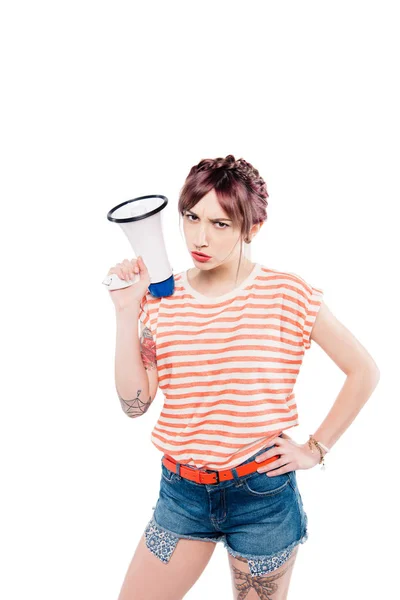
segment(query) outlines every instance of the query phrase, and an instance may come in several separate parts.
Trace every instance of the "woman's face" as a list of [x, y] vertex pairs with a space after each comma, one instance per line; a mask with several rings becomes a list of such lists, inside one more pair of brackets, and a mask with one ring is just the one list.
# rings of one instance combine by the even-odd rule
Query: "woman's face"
[[240, 252], [240, 228], [234, 228], [232, 222], [220, 206], [216, 193], [212, 188], [190, 211], [183, 211], [183, 226], [186, 243], [190, 253], [197, 250], [211, 257], [208, 261], [204, 262], [197, 259], [191, 254], [196, 267], [202, 270], [209, 270], [226, 261], [238, 263]]

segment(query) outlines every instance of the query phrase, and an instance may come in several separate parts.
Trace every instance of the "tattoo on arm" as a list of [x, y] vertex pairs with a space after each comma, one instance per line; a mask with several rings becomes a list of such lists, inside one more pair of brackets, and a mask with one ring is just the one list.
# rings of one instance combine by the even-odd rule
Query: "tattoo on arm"
[[[156, 346], [150, 329], [141, 323], [140, 345], [141, 347], [141, 357], [146, 371], [154, 369], [157, 367], [156, 356]], [[129, 417], [137, 417], [147, 412], [152, 402], [151, 396], [149, 396], [147, 402], [138, 398], [143, 390], [139, 389], [135, 398], [127, 399], [122, 398], [117, 391], [123, 410]]]
[[151, 331], [148, 327], [144, 326], [141, 332], [140, 337], [141, 353], [143, 364], [146, 370], [151, 370], [157, 367], [156, 356], [156, 345], [153, 338]]
[[147, 402], [142, 401], [139, 397], [142, 391], [140, 388], [137, 392], [136, 398], [129, 400], [122, 398], [117, 391], [123, 410], [129, 417], [135, 418], [134, 417], [140, 416], [146, 412], [150, 406], [152, 401], [150, 396]]

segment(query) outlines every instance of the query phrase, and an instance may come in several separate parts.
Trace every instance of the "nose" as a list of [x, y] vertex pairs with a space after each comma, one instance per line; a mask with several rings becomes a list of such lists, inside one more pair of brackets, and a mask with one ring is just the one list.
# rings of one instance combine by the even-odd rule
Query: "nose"
[[204, 246], [208, 246], [206, 234], [204, 228], [200, 227], [197, 233], [197, 235], [194, 241], [196, 247], [200, 248]]

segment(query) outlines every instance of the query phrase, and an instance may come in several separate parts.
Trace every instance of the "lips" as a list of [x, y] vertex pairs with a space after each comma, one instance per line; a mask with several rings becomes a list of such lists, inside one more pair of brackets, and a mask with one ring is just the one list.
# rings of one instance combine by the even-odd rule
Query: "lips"
[[206, 258], [211, 258], [211, 257], [205, 254], [197, 252], [192, 252], [193, 255], [195, 255]]

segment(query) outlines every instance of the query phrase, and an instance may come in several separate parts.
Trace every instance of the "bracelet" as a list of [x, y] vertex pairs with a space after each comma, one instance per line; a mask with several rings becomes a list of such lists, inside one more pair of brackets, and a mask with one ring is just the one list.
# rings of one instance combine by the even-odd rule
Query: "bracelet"
[[323, 463], [322, 464], [322, 470], [325, 470], [325, 467], [324, 456], [322, 452], [321, 447], [323, 448], [323, 444], [319, 442], [310, 434], [309, 437], [308, 444], [310, 448], [312, 453], [314, 452], [312, 444], [313, 445], [315, 445], [318, 449], [320, 453], [320, 457], [319, 464]]
[[320, 446], [322, 446], [323, 449], [327, 452], [328, 452], [331, 450], [325, 446], [322, 442], [318, 442]]

